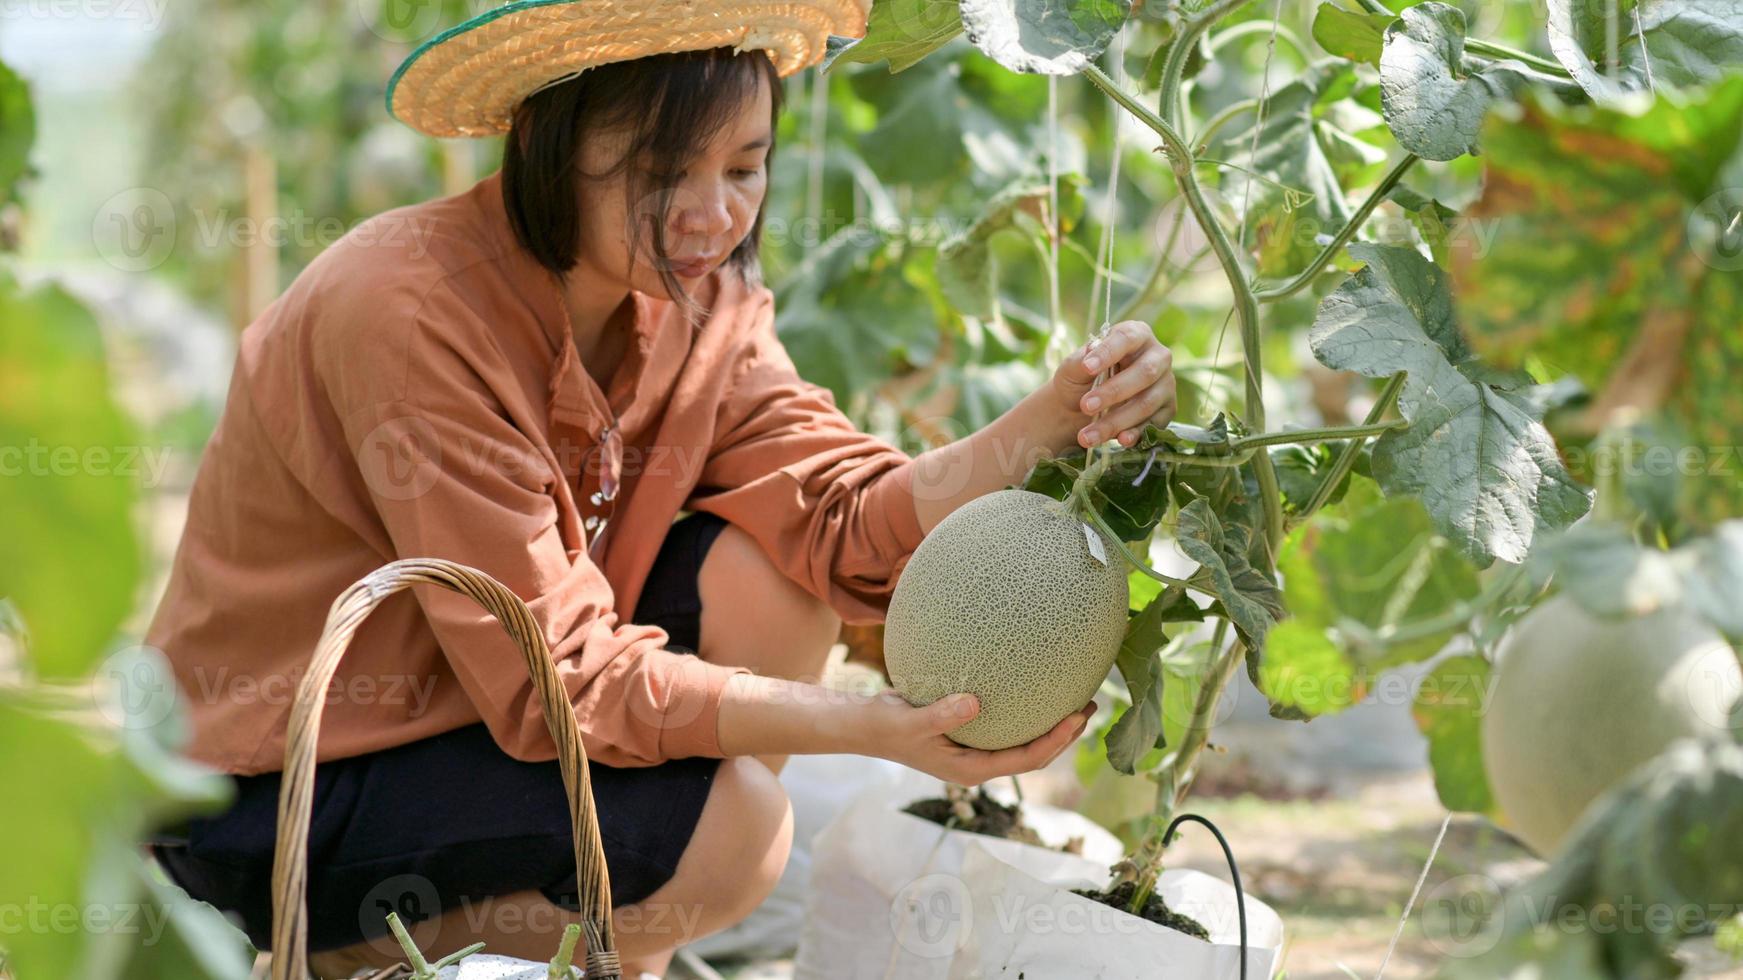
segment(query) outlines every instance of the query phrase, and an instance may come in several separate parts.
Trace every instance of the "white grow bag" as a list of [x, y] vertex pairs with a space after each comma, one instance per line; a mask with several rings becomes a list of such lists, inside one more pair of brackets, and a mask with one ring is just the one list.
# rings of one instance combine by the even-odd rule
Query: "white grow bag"
[[1080, 814], [1046, 805], [1023, 804], [1024, 820], [1050, 845], [1061, 845], [1074, 835], [1084, 839], [1083, 857], [1022, 843], [944, 828], [900, 809], [915, 800], [944, 795], [942, 782], [912, 771], [899, 782], [866, 790], [816, 836], [804, 923], [795, 960], [795, 980], [947, 980], [952, 974], [960, 932], [950, 906], [939, 898], [961, 888], [964, 857], [973, 843], [1041, 881], [1102, 875], [1124, 855], [1118, 838]]
[[[1157, 889], [1170, 909], [1199, 921], [1210, 935], [1207, 942], [1072, 893], [1069, 889], [1105, 887], [1107, 876], [1094, 866], [1079, 880], [1039, 879], [976, 842], [967, 848], [956, 894], [924, 896], [936, 908], [953, 908], [959, 927], [949, 980], [1025, 977], [1029, 980], [1094, 977], [1100, 980], [1151, 980], [1176, 977], [1194, 980], [1237, 980], [1241, 976], [1239, 924], [1234, 887], [1222, 879], [1191, 869], [1168, 869], [1158, 879]], [[1243, 896], [1247, 915], [1247, 980], [1269, 980], [1283, 942], [1283, 925], [1275, 911], [1251, 896]]]

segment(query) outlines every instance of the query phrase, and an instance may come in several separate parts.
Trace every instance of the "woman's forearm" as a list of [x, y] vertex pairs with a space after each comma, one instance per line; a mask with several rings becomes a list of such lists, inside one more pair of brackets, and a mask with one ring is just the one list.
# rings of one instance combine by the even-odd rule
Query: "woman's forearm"
[[721, 752], [728, 757], [744, 755], [783, 755], [852, 752], [866, 754], [855, 735], [853, 701], [864, 701], [863, 697], [805, 682], [747, 673], [732, 676], [724, 687], [717, 722], [717, 735]]
[[917, 468], [913, 485], [916, 511], [921, 527], [928, 532], [958, 507], [978, 497], [1021, 481], [1038, 459], [1075, 449], [1077, 429], [1088, 420], [1088, 416], [1072, 417], [1039, 401], [1053, 395], [1045, 389], [1033, 392], [983, 429], [949, 444], [928, 450], [916, 457]]

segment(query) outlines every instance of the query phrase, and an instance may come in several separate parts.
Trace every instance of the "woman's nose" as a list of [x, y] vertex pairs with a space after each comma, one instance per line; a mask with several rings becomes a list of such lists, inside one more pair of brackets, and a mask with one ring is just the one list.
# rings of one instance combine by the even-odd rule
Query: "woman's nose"
[[730, 199], [722, 187], [696, 189], [680, 195], [680, 206], [676, 210], [675, 231], [682, 235], [713, 237], [724, 235], [734, 227], [734, 215]]

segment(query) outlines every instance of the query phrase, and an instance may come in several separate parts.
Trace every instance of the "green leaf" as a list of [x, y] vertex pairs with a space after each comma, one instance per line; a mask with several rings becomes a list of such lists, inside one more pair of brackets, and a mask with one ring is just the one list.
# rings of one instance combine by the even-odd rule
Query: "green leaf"
[[1733, 639], [1743, 638], [1743, 519], [1724, 522], [1712, 531], [1668, 551], [1642, 547], [1621, 527], [1608, 523], [1582, 523], [1546, 541], [1534, 559], [1553, 572], [1555, 584], [1588, 611], [1600, 617], [1643, 616], [1671, 606], [1685, 605], [1709, 621], [1715, 628]]
[[[1121, 541], [1130, 543], [1146, 541], [1166, 512], [1170, 498], [1169, 463], [1154, 459], [1144, 437], [1136, 445], [1108, 453], [1106, 469], [1089, 490], [1088, 500]], [[1037, 461], [1021, 487], [1062, 500], [1067, 498], [1087, 463], [1088, 450], [1078, 450], [1065, 456]]]
[[1403, 641], [1386, 642], [1387, 629], [1430, 619], [1477, 595], [1481, 588], [1475, 570], [1435, 530], [1420, 501], [1410, 497], [1379, 499], [1367, 482], [1341, 508], [1324, 510], [1286, 537], [1277, 563], [1286, 586], [1284, 598], [1292, 618], [1273, 632], [1266, 645], [1258, 685], [1271, 701], [1314, 716], [1343, 710], [1363, 700], [1380, 672], [1401, 664], [1419, 662], [1435, 655], [1456, 631], [1451, 627]]
[[28, 83], [0, 61], [0, 204], [18, 199], [18, 182], [30, 169], [29, 156], [35, 137], [35, 116], [29, 93]]
[[1263, 649], [1266, 634], [1283, 616], [1282, 596], [1273, 582], [1250, 565], [1247, 555], [1251, 532], [1243, 525], [1224, 526], [1205, 499], [1201, 498], [1179, 510], [1175, 541], [1183, 553], [1202, 567], [1192, 577], [1192, 582], [1220, 599], [1232, 623], [1252, 650]]
[[[1715, 81], [1730, 68], [1743, 63], [1743, 23], [1735, 0], [1643, 0], [1630, 4], [1604, 0], [1549, 0], [1547, 9], [1550, 48], [1580, 86], [1596, 101], [1613, 102], [1625, 99], [1630, 93], [1669, 87], [1695, 87]], [[1613, 39], [1614, 63], [1608, 53]]]
[[1258, 250], [1261, 276], [1284, 277], [1306, 265], [1319, 251], [1317, 236], [1334, 234], [1352, 215], [1333, 158], [1344, 155], [1344, 148], [1328, 146], [1328, 135], [1336, 131], [1320, 114], [1352, 76], [1353, 64], [1330, 61], [1309, 67], [1270, 96], [1260, 141], [1254, 147], [1254, 131], [1261, 123], [1255, 116], [1244, 129], [1219, 138], [1218, 145], [1227, 158], [1218, 188], [1222, 199], [1244, 214], [1244, 241]]
[[777, 298], [777, 333], [802, 377], [829, 389], [843, 410], [852, 407], [855, 394], [913, 367], [931, 363], [942, 332], [926, 291], [914, 283], [931, 275], [931, 251], [899, 234], [886, 234], [855, 226], [843, 229], [810, 254], [805, 263], [782, 283]]
[[1736, 378], [1743, 361], [1743, 332], [1735, 328], [1743, 301], [1743, 259], [1729, 236], [1743, 208], [1743, 78], [1732, 78], [1693, 98], [1665, 93], [1650, 105], [1623, 109], [1527, 104], [1517, 120], [1494, 117], [1485, 132], [1484, 194], [1465, 216], [1490, 227], [1492, 247], [1485, 251], [1455, 250], [1451, 267], [1473, 346], [1498, 365], [1522, 364], [1528, 356], [1555, 372], [1572, 375], [1593, 392], [1592, 427], [1633, 412], [1662, 421], [1677, 452], [1693, 452], [1694, 464], [1681, 472], [1681, 515], [1697, 530], [1743, 512], [1743, 480], [1737, 479], [1736, 434], [1743, 431], [1743, 399], [1736, 397]]
[[1434, 262], [1444, 268], [1448, 264], [1453, 239], [1459, 229], [1459, 213], [1438, 200], [1420, 193], [1403, 184], [1399, 184], [1388, 197], [1404, 212], [1405, 217], [1416, 230], [1423, 243], [1428, 246]]
[[1290, 619], [1276, 625], [1267, 636], [1256, 685], [1272, 704], [1296, 708], [1309, 717], [1342, 711], [1365, 698], [1368, 690], [1366, 675], [1355, 676], [1349, 668], [1349, 661], [1319, 626], [1302, 620]]
[[1444, 659], [1419, 683], [1412, 709], [1413, 718], [1429, 744], [1429, 760], [1439, 798], [1448, 811], [1493, 814], [1496, 808], [1483, 766], [1481, 751], [1481, 720], [1487, 705], [1491, 674], [1490, 664], [1480, 656], [1464, 655]]
[[838, 62], [875, 64], [887, 60], [890, 74], [904, 71], [960, 34], [962, 27], [959, 5], [953, 0], [878, 0], [869, 12], [865, 36], [858, 38], [832, 36], [828, 39], [826, 55], [818, 70], [827, 72]]
[[1163, 678], [1158, 653], [1168, 640], [1163, 628], [1163, 610], [1185, 599], [1183, 589], [1171, 588], [1130, 619], [1116, 659], [1116, 664], [1126, 684], [1132, 702], [1108, 732], [1104, 740], [1109, 764], [1120, 773], [1133, 774], [1138, 760], [1153, 749], [1162, 747], [1162, 708]]
[[965, 144], [967, 140], [1007, 137], [1007, 128], [989, 107], [970, 97], [963, 86], [956, 59], [941, 57], [924, 59], [898, 78], [879, 71], [857, 71], [848, 75], [849, 86], [857, 97], [875, 109], [875, 123], [869, 131], [856, 134], [857, 150], [879, 179], [890, 184], [911, 183], [925, 188], [939, 181], [968, 180], [971, 176], [971, 161]]
[[1397, 19], [1395, 15], [1348, 11], [1329, 3], [1318, 6], [1312, 25], [1312, 34], [1316, 42], [1330, 54], [1350, 60], [1379, 66], [1385, 29]]
[[[1287, 445], [1272, 447], [1269, 451], [1282, 495], [1285, 515], [1297, 516], [1320, 486], [1347, 445], [1347, 441], [1338, 440], [1311, 445]], [[1342, 499], [1348, 488], [1352, 477], [1367, 466], [1372, 449], [1365, 444], [1359, 451], [1357, 464], [1340, 479], [1326, 502], [1333, 506]]]
[[1681, 739], [1592, 804], [1548, 868], [1511, 892], [1469, 956], [1447, 958], [1438, 976], [1449, 980], [1606, 977], [1673, 978], [1684, 974], [1676, 949], [1684, 939], [1710, 930], [1733, 912], [1738, 895], [1743, 895], [1743, 850], [1730, 845], [1743, 837], [1743, 746], [1723, 739]]
[[111, 398], [102, 340], [95, 320], [87, 309], [57, 285], [44, 285], [25, 294], [7, 270], [0, 269], [0, 445], [17, 455], [0, 454], [0, 514], [6, 515], [6, 532], [0, 535], [0, 595], [12, 598], [33, 636], [30, 660], [42, 679], [82, 678], [131, 609], [141, 566], [132, 515], [136, 491], [138, 435]]
[[1449, 160], [1475, 151], [1477, 135], [1492, 102], [1509, 97], [1522, 80], [1523, 65], [1515, 61], [1498, 61], [1470, 71], [1465, 64], [1465, 15], [1458, 9], [1436, 1], [1408, 8], [1387, 31], [1380, 61], [1382, 104], [1386, 120], [1401, 147], [1427, 160]]
[[[986, 203], [970, 225], [944, 241], [937, 251], [937, 277], [945, 295], [961, 313], [984, 318], [994, 316], [998, 290], [998, 272], [996, 260], [989, 248], [990, 238], [1002, 231], [1023, 230], [1019, 216], [1027, 214], [1044, 227], [1045, 215], [1053, 193], [1047, 181], [1033, 178], [1020, 178], [1000, 190]], [[1062, 216], [1073, 212], [1080, 213], [1083, 205], [1081, 190], [1084, 180], [1080, 174], [1061, 175], [1058, 191]]]
[[64, 916], [70, 911], [80, 916], [74, 938], [49, 925], [7, 931], [3, 942], [19, 976], [90, 977], [92, 964], [105, 959], [94, 947], [114, 941], [115, 934], [87, 917], [96, 915], [115, 917], [140, 907], [141, 880], [134, 847], [153, 823], [187, 813], [211, 811], [231, 799], [230, 778], [173, 757], [157, 741], [167, 734], [150, 730], [163, 720], [153, 706], [140, 713], [118, 713], [118, 706], [159, 704], [153, 698], [174, 697], [174, 681], [160, 657], [144, 655], [145, 675], [128, 674], [130, 686], [99, 702], [86, 724], [49, 715], [23, 704], [17, 694], [0, 694], [0, 783], [30, 805], [0, 807], [0, 895], [12, 901], [34, 900], [38, 915]]
[[970, 41], [987, 55], [1014, 72], [1064, 75], [1077, 74], [1097, 59], [1125, 23], [1130, 13], [1130, 0], [960, 0], [962, 26]]
[[1309, 340], [1316, 357], [1328, 366], [1382, 379], [1402, 370], [1408, 374], [1397, 405], [1409, 426], [1388, 431], [1374, 443], [1372, 465], [1375, 477], [1388, 495], [1419, 495], [1440, 532], [1478, 563], [1523, 561], [1538, 533], [1568, 526], [1589, 508], [1590, 492], [1576, 485], [1563, 466], [1552, 438], [1515, 393], [1530, 384], [1529, 374], [1492, 369], [1475, 358], [1459, 332], [1443, 272], [1408, 247], [1351, 244], [1350, 255], [1365, 264], [1321, 304]]
[[147, 918], [164, 926], [161, 936], [138, 946], [126, 967], [126, 980], [191, 980], [198, 977], [225, 980], [249, 975], [253, 959], [246, 936], [213, 906], [193, 900], [178, 887], [144, 867], [138, 857], [129, 854], [130, 860], [141, 865], [139, 872], [149, 892], [146, 899]]

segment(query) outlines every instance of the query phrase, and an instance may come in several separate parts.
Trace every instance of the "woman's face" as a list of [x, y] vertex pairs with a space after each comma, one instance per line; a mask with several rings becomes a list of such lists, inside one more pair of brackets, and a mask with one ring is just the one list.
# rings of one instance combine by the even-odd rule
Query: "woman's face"
[[[696, 159], [678, 175], [665, 219], [669, 268], [687, 291], [726, 259], [751, 230], [766, 193], [768, 179], [766, 161], [771, 138], [771, 96], [766, 82], [758, 75], [754, 97], [747, 99]], [[581, 227], [579, 263], [598, 276], [654, 296], [669, 297], [660, 275], [660, 261], [655, 255], [653, 221], [659, 220], [657, 195], [650, 193], [643, 201], [627, 200], [628, 171], [603, 179], [579, 180]], [[628, 146], [630, 133], [620, 130], [582, 141], [580, 166], [586, 174], [610, 171]], [[659, 173], [669, 165], [661, 161], [645, 159], [631, 162], [632, 168]], [[630, 252], [636, 221], [642, 224], [640, 248], [632, 260]]]

